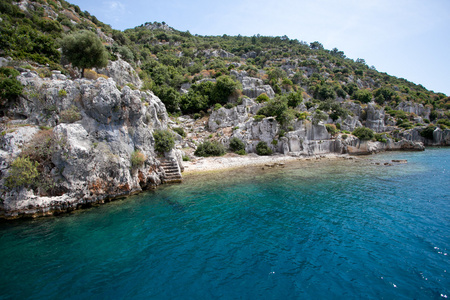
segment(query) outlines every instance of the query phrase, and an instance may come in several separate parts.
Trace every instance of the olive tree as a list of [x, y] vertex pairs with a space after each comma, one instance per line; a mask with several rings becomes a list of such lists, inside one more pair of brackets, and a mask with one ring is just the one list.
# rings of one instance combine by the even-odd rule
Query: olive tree
[[90, 68], [97, 67], [101, 68], [106, 66], [108, 62], [108, 54], [100, 39], [92, 32], [84, 30], [67, 36], [62, 41], [62, 51], [64, 56], [71, 62], [73, 66], [78, 67], [82, 69], [82, 76], [84, 76], [84, 68]]

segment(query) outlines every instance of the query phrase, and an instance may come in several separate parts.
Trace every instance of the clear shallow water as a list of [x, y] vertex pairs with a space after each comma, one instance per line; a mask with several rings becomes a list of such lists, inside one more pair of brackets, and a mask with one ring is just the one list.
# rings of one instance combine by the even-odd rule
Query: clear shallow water
[[[261, 171], [257, 168], [188, 177], [184, 184], [163, 187], [158, 190], [69, 215], [41, 219], [0, 223], [0, 299], [119, 299], [123, 298], [158, 299], [380, 299], [444, 299], [450, 295], [450, 148], [435, 148], [422, 152], [397, 152], [361, 158], [358, 162], [340, 161], [294, 163], [283, 169]], [[409, 163], [391, 166], [375, 165], [393, 159], [407, 159]]]

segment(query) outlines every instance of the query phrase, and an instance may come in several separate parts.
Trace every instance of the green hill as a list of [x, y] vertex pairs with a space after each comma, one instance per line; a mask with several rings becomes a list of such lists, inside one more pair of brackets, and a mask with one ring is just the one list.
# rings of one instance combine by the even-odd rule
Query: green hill
[[[276, 94], [271, 101], [287, 102], [289, 97], [303, 101], [307, 109], [312, 107], [329, 115], [334, 121], [350, 113], [347, 107], [349, 102], [363, 104], [373, 101], [384, 108], [402, 130], [424, 125], [423, 123], [438, 123], [442, 128], [449, 125], [450, 98], [443, 94], [430, 91], [405, 79], [378, 72], [373, 66], [369, 67], [364, 60], [347, 58], [343, 52], [335, 48], [331, 50], [324, 49], [320, 42], [307, 43], [283, 36], [201, 36], [176, 30], [164, 23], [148, 23], [123, 31], [114, 30], [87, 12], [63, 0], [41, 0], [24, 2], [20, 4], [7, 0], [1, 0], [0, 5], [0, 56], [14, 58], [9, 67], [34, 69], [42, 76], [49, 76], [52, 70], [58, 70], [73, 77], [79, 75], [59, 51], [63, 37], [81, 30], [91, 30], [101, 39], [109, 54], [109, 60], [116, 60], [119, 56], [131, 64], [144, 82], [142, 89], [151, 89], [165, 104], [169, 112], [174, 115], [189, 114], [205, 114], [217, 103], [231, 107], [242, 102], [244, 96], [243, 87], [236, 77], [240, 75], [260, 79], [264, 85], [269, 85]], [[405, 102], [421, 104], [430, 111], [429, 117], [422, 120], [410, 112], [398, 109], [399, 105]], [[291, 107], [294, 118], [305, 110], [295, 102]], [[7, 111], [6, 104], [3, 98], [2, 111]], [[3, 75], [2, 81], [8, 76]]]

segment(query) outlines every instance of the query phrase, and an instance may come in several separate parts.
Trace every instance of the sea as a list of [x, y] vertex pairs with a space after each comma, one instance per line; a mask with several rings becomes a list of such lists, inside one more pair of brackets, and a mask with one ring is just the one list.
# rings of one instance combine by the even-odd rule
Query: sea
[[[350, 159], [327, 159], [289, 162], [283, 167], [270, 168], [254, 167], [186, 176], [182, 184], [162, 186], [155, 190], [72, 213], [49, 217], [0, 222], [0, 299], [446, 299], [450, 297], [450, 148], [428, 148], [423, 152], [390, 152]], [[392, 160], [408, 160], [404, 164]]]

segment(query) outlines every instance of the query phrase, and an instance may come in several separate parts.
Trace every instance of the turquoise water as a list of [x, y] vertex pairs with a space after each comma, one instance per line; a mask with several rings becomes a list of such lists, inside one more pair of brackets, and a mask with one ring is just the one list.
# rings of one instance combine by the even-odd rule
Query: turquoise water
[[[435, 148], [422, 152], [398, 152], [365, 157], [355, 161], [295, 162], [283, 169], [264, 170], [253, 168], [230, 172], [191, 176], [183, 184], [162, 187], [155, 191], [64, 216], [0, 223], [0, 299], [302, 299], [444, 299], [450, 295], [450, 148]], [[407, 159], [409, 163], [383, 166], [390, 159]]]

